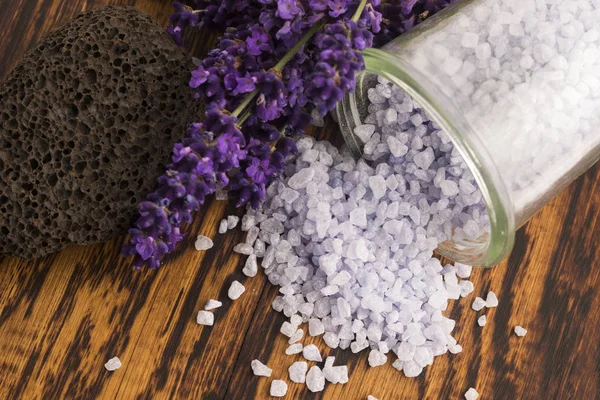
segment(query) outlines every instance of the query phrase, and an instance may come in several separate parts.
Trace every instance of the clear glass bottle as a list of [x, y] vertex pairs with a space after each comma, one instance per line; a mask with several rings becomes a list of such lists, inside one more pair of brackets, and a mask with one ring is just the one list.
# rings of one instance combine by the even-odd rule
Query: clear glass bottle
[[336, 116], [347, 143], [354, 153], [359, 154], [363, 143], [352, 133], [367, 115], [367, 90], [375, 85], [379, 75], [399, 86], [416, 100], [450, 137], [472, 172], [482, 192], [490, 220], [490, 232], [474, 241], [464, 240], [447, 241], [439, 246], [438, 252], [457, 261], [480, 266], [493, 266], [507, 256], [513, 247], [515, 230], [529, 220], [537, 211], [600, 158], [600, 0], [461, 0], [380, 49], [368, 49], [363, 53], [366, 69], [357, 79], [356, 92], [347, 94], [337, 107]]

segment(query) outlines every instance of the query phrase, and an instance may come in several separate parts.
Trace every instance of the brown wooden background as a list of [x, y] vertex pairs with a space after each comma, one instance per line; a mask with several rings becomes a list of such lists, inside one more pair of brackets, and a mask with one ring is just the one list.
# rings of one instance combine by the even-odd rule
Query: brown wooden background
[[[214, 248], [204, 253], [193, 250], [193, 238], [200, 233], [214, 238], [220, 218], [236, 211], [227, 203], [214, 201], [206, 206], [191, 228], [189, 237], [161, 270], [135, 270], [118, 255], [122, 237], [105, 244], [71, 248], [36, 261], [0, 259], [0, 399], [61, 399], [66, 398], [151, 399], [236, 399], [267, 398], [270, 379], [252, 376], [249, 362], [257, 357], [274, 369], [272, 378], [287, 378], [287, 367], [301, 356], [285, 356], [286, 340], [278, 331], [284, 318], [269, 307], [277, 291], [262, 275], [248, 281], [241, 273], [243, 262], [231, 249], [244, 236], [238, 231], [216, 236]], [[312, 341], [350, 367], [350, 382], [346, 385], [327, 385], [325, 391], [313, 396], [303, 385], [290, 383], [287, 398], [365, 399], [369, 393], [380, 399], [459, 399], [470, 386], [476, 387], [483, 399], [600, 399], [600, 165], [596, 165], [517, 233], [515, 250], [507, 261], [491, 270], [476, 270], [473, 277], [477, 293], [451, 307], [449, 314], [457, 320], [456, 337], [464, 347], [463, 354], [442, 356], [417, 379], [408, 379], [389, 365], [369, 370], [366, 351], [356, 356], [349, 352], [328, 350], [320, 340], [305, 340], [305, 345]], [[170, 0], [0, 0], [0, 78], [6, 75], [43, 34], [71, 19], [77, 12], [107, 3], [135, 5], [165, 23], [170, 11]], [[500, 306], [488, 312], [488, 324], [482, 329], [475, 324], [478, 315], [469, 308], [475, 295], [485, 295], [492, 288], [499, 296]], [[209, 298], [223, 299], [224, 306], [216, 311], [215, 327], [201, 327], [195, 323], [195, 316]], [[247, 291], [237, 302], [230, 302], [226, 295], [228, 286], [235, 278], [245, 283]], [[102, 367], [111, 356], [119, 356], [124, 366], [112, 374]], [[511, 331], [517, 323], [530, 330], [525, 338], [517, 338]], [[318, 136], [335, 136], [335, 127], [331, 122]], [[204, 50], [211, 44], [210, 40], [197, 41]]]

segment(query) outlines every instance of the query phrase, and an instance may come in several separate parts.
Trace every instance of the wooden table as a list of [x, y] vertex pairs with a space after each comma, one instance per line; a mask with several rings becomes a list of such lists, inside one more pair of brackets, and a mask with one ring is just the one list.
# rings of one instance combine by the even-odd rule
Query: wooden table
[[[302, 357], [283, 355], [288, 342], [278, 331], [284, 318], [269, 307], [278, 290], [261, 275], [249, 280], [241, 273], [243, 261], [231, 248], [244, 238], [239, 230], [217, 236], [218, 221], [236, 210], [225, 202], [210, 201], [189, 230], [190, 235], [162, 269], [137, 271], [118, 254], [122, 236], [108, 243], [84, 247], [70, 247], [55, 255], [32, 261], [0, 259], [0, 399], [112, 398], [117, 399], [236, 399], [267, 398], [271, 379], [252, 376], [249, 362], [257, 358], [273, 368], [272, 378], [288, 380], [289, 390], [286, 398], [365, 399], [369, 393], [380, 399], [459, 399], [470, 386], [476, 387], [484, 399], [600, 399], [600, 165], [596, 165], [539, 213], [517, 236], [515, 248], [509, 259], [491, 270], [476, 270], [472, 277], [477, 293], [452, 305], [447, 314], [457, 320], [456, 337], [465, 349], [460, 355], [443, 355], [417, 379], [407, 379], [389, 364], [378, 368], [368, 369], [366, 351], [357, 356], [347, 351], [329, 351], [320, 339], [307, 339], [350, 368], [350, 382], [345, 385], [327, 385], [325, 391], [316, 395], [287, 379], [287, 366]], [[50, 30], [71, 19], [77, 12], [106, 3], [134, 5], [156, 17], [163, 25], [170, 11], [169, 0], [2, 0], [0, 14], [3, 35], [0, 39], [0, 76], [5, 76], [31, 46]], [[482, 329], [476, 324], [477, 314], [469, 308], [475, 295], [485, 295], [492, 288], [499, 296], [500, 306], [487, 312], [488, 324]], [[222, 299], [223, 307], [217, 310], [214, 327], [201, 327], [195, 323], [195, 316], [209, 298]], [[215, 247], [205, 253], [193, 250], [193, 238], [199, 233], [215, 238]], [[248, 288], [239, 300], [232, 302], [226, 296], [228, 285], [236, 278]], [[122, 368], [110, 374], [102, 365], [114, 355], [123, 360]], [[516, 337], [512, 331], [515, 325], [524, 325], [530, 332], [523, 338]], [[335, 136], [335, 125], [330, 123], [319, 135]]]

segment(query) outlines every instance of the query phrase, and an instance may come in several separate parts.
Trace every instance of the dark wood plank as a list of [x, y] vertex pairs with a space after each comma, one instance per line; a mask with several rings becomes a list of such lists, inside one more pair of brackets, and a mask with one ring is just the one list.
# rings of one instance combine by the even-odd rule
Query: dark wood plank
[[[261, 275], [248, 280], [241, 274], [242, 259], [231, 250], [244, 236], [238, 229], [222, 236], [215, 233], [220, 219], [237, 211], [225, 202], [213, 201], [202, 210], [189, 230], [190, 236], [162, 269], [156, 271], [136, 270], [118, 255], [122, 236], [107, 243], [84, 247], [72, 246], [57, 254], [33, 261], [5, 258], [0, 265], [0, 399], [38, 399], [83, 398], [154, 399], [171, 398], [234, 399], [267, 398], [270, 380], [252, 376], [250, 360], [258, 358], [274, 369], [273, 378], [287, 379], [287, 367], [300, 356], [285, 356], [286, 339], [277, 332], [284, 318], [269, 306], [278, 291]], [[347, 351], [327, 349], [320, 338], [306, 338], [303, 343], [316, 343], [323, 352], [350, 366], [350, 382], [346, 385], [328, 385], [323, 393], [313, 395], [303, 386], [289, 382], [288, 399], [306, 398], [363, 399], [370, 393], [381, 399], [435, 399], [460, 398], [467, 388], [474, 385], [485, 399], [552, 398], [593, 399], [600, 393], [600, 268], [600, 165], [596, 165], [519, 231], [514, 252], [508, 260], [493, 269], [473, 272], [477, 293], [452, 305], [449, 314], [457, 320], [456, 337], [464, 347], [464, 353], [439, 357], [421, 378], [408, 379], [388, 365], [373, 369], [367, 367], [366, 352], [356, 356]], [[0, 17], [5, 34], [0, 39], [0, 77], [5, 76], [31, 46], [50, 30], [62, 24], [81, 11], [103, 4], [131, 4], [149, 13], [164, 24], [170, 12], [170, 0], [17, 0], [3, 2]], [[477, 314], [469, 308], [474, 295], [484, 295], [492, 288], [500, 297], [500, 306], [488, 312], [488, 323], [483, 329], [476, 325]], [[210, 297], [223, 300], [213, 328], [197, 326], [194, 316]], [[207, 252], [196, 252], [192, 240], [199, 233], [215, 238], [215, 247]], [[234, 279], [242, 280], [248, 290], [234, 303], [227, 299], [227, 288]], [[193, 40], [194, 54], [202, 54], [214, 44], [214, 35], [206, 34]], [[312, 130], [313, 134], [342, 143], [331, 120], [326, 128]], [[110, 374], [101, 365], [115, 354], [123, 360], [123, 368]], [[517, 338], [511, 330], [518, 323], [530, 330], [526, 338]]]

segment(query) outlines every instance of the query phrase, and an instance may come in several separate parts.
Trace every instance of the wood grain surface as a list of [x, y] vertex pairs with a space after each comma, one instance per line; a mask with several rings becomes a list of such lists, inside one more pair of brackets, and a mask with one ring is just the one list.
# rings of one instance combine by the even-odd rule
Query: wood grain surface
[[[370, 370], [365, 351], [356, 356], [348, 351], [330, 351], [320, 339], [310, 338], [303, 343], [315, 342], [325, 354], [335, 355], [338, 363], [346, 363], [350, 370], [350, 382], [345, 385], [327, 385], [323, 393], [311, 394], [304, 385], [289, 382], [286, 368], [301, 356], [285, 356], [286, 338], [277, 332], [284, 319], [269, 306], [277, 291], [261, 274], [250, 280], [241, 274], [243, 260], [231, 250], [244, 236], [237, 229], [221, 236], [216, 232], [219, 219], [237, 211], [225, 202], [209, 201], [190, 228], [190, 236], [160, 270], [136, 270], [118, 255], [123, 236], [104, 244], [68, 248], [57, 254], [33, 261], [6, 258], [0, 261], [0, 399], [267, 399], [271, 378], [254, 377], [249, 363], [256, 358], [273, 368], [272, 378], [286, 380], [290, 386], [286, 399], [365, 399], [369, 393], [380, 399], [461, 399], [468, 387], [476, 387], [483, 399], [600, 399], [600, 165], [595, 166], [540, 212], [517, 235], [514, 252], [505, 262], [490, 270], [475, 270], [472, 279], [477, 289], [473, 295], [452, 305], [446, 314], [457, 320], [455, 336], [465, 349], [461, 354], [440, 356], [419, 378], [409, 379], [388, 365]], [[64, 23], [79, 12], [106, 3], [135, 5], [164, 24], [170, 10], [170, 0], [0, 0], [0, 77], [4, 77], [44, 34]], [[475, 295], [485, 295], [491, 288], [498, 294], [500, 306], [487, 312], [488, 324], [481, 329], [476, 323], [478, 314], [469, 308]], [[216, 310], [214, 327], [203, 327], [195, 324], [195, 315], [210, 297], [223, 301], [223, 307]], [[215, 238], [215, 246], [207, 252], [195, 252], [192, 239], [199, 233]], [[226, 295], [229, 284], [236, 279], [244, 283], [247, 291], [234, 303]], [[114, 355], [122, 359], [123, 367], [111, 374], [102, 365]], [[330, 122], [326, 128], [312, 133], [337, 140], [335, 124]], [[524, 338], [517, 338], [511, 330], [518, 324], [530, 330]], [[196, 40], [202, 53], [212, 44], [209, 35]]]

